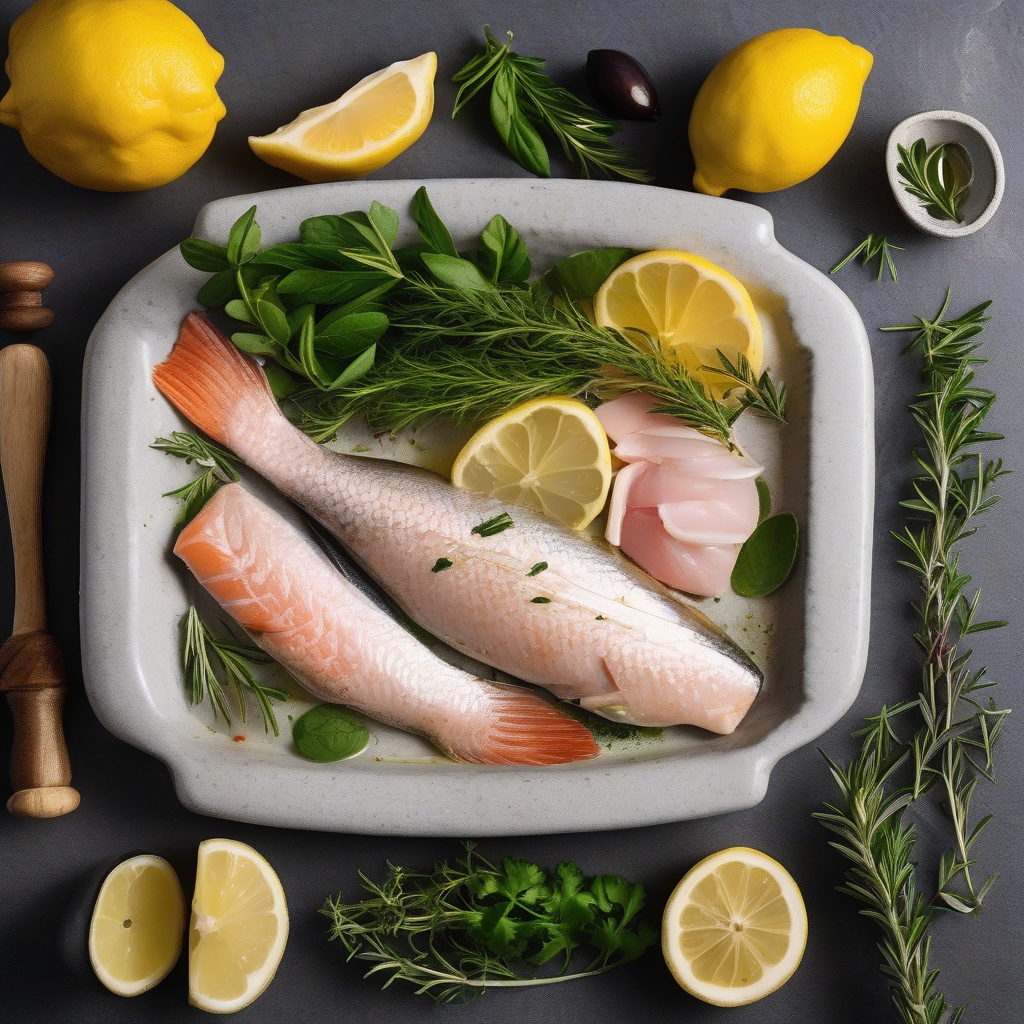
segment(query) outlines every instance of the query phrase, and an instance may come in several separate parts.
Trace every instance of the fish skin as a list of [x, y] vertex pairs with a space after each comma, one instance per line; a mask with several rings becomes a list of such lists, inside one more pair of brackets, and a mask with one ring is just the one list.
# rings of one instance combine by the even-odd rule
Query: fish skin
[[[155, 385], [185, 416], [321, 521], [412, 619], [457, 650], [611, 719], [646, 726], [694, 725], [726, 735], [736, 728], [760, 689], [762, 677], [755, 665], [718, 627], [607, 546], [529, 510], [459, 489], [427, 470], [337, 453], [313, 441], [287, 421], [277, 406], [262, 371], [199, 314], [189, 314], [169, 359], [154, 369]], [[515, 525], [490, 537], [473, 534], [475, 526], [506, 513]], [[450, 559], [452, 567], [434, 572], [439, 559]], [[549, 567], [533, 577], [528, 574], [541, 561]]]
[[451, 758], [472, 763], [550, 765], [591, 758], [600, 751], [588, 729], [527, 688], [484, 681], [440, 659], [336, 570], [314, 541], [238, 483], [222, 486], [178, 537], [173, 549], [208, 591], [271, 657], [284, 666], [308, 691], [323, 700], [352, 707], [377, 720], [427, 736]]

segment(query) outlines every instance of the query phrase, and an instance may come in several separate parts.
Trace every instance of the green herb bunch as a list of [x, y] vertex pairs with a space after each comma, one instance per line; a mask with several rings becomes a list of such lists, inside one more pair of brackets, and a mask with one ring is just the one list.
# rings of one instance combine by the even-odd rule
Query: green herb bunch
[[[883, 934], [880, 945], [896, 1011], [905, 1024], [956, 1024], [964, 1008], [950, 1009], [937, 986], [937, 971], [930, 966], [930, 924], [940, 910], [977, 914], [994, 878], [978, 884], [973, 875], [973, 847], [992, 816], [972, 820], [971, 803], [979, 779], [992, 779], [993, 749], [1008, 713], [982, 694], [994, 684], [970, 666], [971, 652], [962, 645], [965, 637], [1006, 624], [978, 619], [979, 592], [969, 593], [970, 576], [960, 567], [959, 544], [975, 532], [975, 521], [998, 500], [991, 488], [1004, 472], [1000, 460], [985, 460], [978, 447], [1001, 436], [983, 429], [996, 395], [976, 385], [973, 370], [989, 303], [981, 304], [956, 319], [945, 319], [949, 294], [935, 318], [884, 330], [913, 332], [908, 351], [921, 356], [925, 385], [910, 408], [923, 437], [923, 450], [915, 455], [922, 472], [914, 481], [914, 497], [903, 502], [913, 519], [897, 537], [908, 554], [903, 562], [920, 581], [918, 641], [923, 654], [920, 692], [916, 698], [885, 707], [861, 730], [861, 751], [846, 769], [827, 759], [840, 796], [816, 817], [839, 838], [831, 844], [851, 862], [844, 891], [866, 906], [862, 912], [877, 922]], [[919, 888], [916, 872], [916, 831], [909, 814], [915, 802], [934, 790], [949, 806], [953, 848], [940, 858], [936, 893], [930, 897]]]
[[490, 84], [489, 106], [492, 122], [508, 151], [520, 165], [538, 176], [551, 177], [550, 156], [541, 132], [545, 131], [558, 142], [567, 157], [576, 164], [584, 177], [616, 177], [639, 182], [650, 181], [650, 174], [633, 166], [631, 154], [609, 139], [621, 128], [618, 122], [605, 116], [568, 90], [554, 83], [544, 71], [545, 60], [518, 55], [511, 50], [512, 31], [502, 45], [485, 25], [485, 49], [470, 60], [452, 79], [460, 87], [454, 105], [453, 118], [484, 88]]
[[370, 897], [349, 905], [339, 897], [327, 900], [321, 912], [332, 920], [328, 938], [341, 942], [349, 957], [372, 964], [365, 976], [385, 975], [384, 988], [397, 980], [409, 982], [439, 1003], [469, 1000], [489, 989], [555, 983], [598, 974], [635, 959], [657, 940], [656, 931], [639, 917], [644, 905], [643, 887], [611, 874], [587, 878], [575, 863], [564, 862], [551, 872], [524, 860], [505, 858], [496, 866], [467, 843], [466, 854], [451, 864], [443, 860], [427, 872], [389, 865], [387, 880], [378, 885], [361, 874], [363, 887]]
[[969, 191], [972, 174], [967, 153], [959, 144], [945, 143], [929, 146], [922, 137], [908, 148], [896, 145], [900, 159], [896, 169], [907, 192], [919, 200], [928, 213], [937, 218], [963, 222], [961, 206]]
[[589, 250], [567, 257], [531, 282], [532, 262], [522, 237], [500, 214], [490, 219], [473, 250], [462, 253], [421, 187], [411, 203], [420, 242], [396, 248], [398, 214], [376, 202], [366, 212], [313, 218], [301, 223], [301, 242], [277, 244], [261, 251], [251, 241], [260, 234], [251, 209], [233, 226], [227, 247], [192, 238], [181, 245], [186, 262], [214, 274], [198, 294], [201, 302], [224, 305], [225, 312], [246, 327], [231, 337], [242, 350], [263, 358], [277, 396], [288, 397], [300, 426], [319, 441], [329, 439], [347, 419], [360, 414], [375, 428], [395, 430], [445, 415], [459, 423], [474, 423], [496, 416], [531, 398], [561, 395], [596, 401], [639, 390], [653, 394], [661, 410], [732, 446], [731, 425], [747, 407], [784, 420], [785, 387], [776, 386], [767, 372], [757, 375], [741, 356], [735, 365], [720, 353], [716, 373], [734, 384], [726, 398], [719, 400], [681, 365], [665, 360], [656, 342], [640, 332], [622, 333], [592, 324], [584, 308], [609, 273], [632, 252], [621, 248]]

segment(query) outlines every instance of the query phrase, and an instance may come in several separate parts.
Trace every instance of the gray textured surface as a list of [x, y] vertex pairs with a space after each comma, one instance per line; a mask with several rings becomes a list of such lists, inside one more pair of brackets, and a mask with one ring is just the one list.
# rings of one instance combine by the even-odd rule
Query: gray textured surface
[[[1020, 472], [1022, 366], [1020, 65], [1024, 40], [1022, 3], [849, 4], [778, 2], [682, 7], [672, 3], [431, 4], [208, 2], [182, 2], [227, 60], [219, 90], [229, 110], [206, 157], [181, 180], [151, 192], [117, 195], [83, 192], [48, 175], [27, 156], [16, 133], [0, 128], [0, 260], [43, 259], [58, 275], [46, 295], [58, 319], [35, 339], [49, 354], [55, 384], [46, 493], [46, 552], [51, 629], [61, 642], [77, 687], [78, 441], [82, 353], [91, 328], [124, 281], [187, 234], [200, 206], [214, 198], [294, 183], [250, 155], [244, 137], [274, 129], [300, 109], [337, 95], [365, 73], [432, 47], [440, 54], [437, 113], [424, 138], [375, 177], [517, 176], [522, 173], [499, 148], [478, 109], [450, 122], [451, 74], [476, 49], [482, 24], [515, 29], [518, 51], [547, 57], [554, 77], [582, 92], [584, 55], [593, 47], [623, 48], [642, 60], [659, 86], [662, 121], [623, 131], [665, 187], [688, 188], [692, 167], [685, 135], [689, 108], [700, 82], [722, 53], [760, 31], [801, 24], [845, 35], [876, 55], [857, 121], [846, 144], [825, 170], [804, 184], [756, 200], [772, 213], [781, 243], [815, 267], [828, 268], [867, 231], [884, 232], [899, 246], [900, 284], [876, 283], [858, 266], [836, 278], [863, 315], [873, 349], [877, 394], [877, 493], [872, 638], [866, 682], [854, 709], [821, 742], [840, 761], [852, 752], [851, 733], [866, 715], [914, 690], [916, 653], [910, 640], [914, 587], [889, 533], [901, 525], [913, 430], [906, 406], [916, 387], [915, 366], [899, 356], [900, 340], [875, 328], [936, 311], [949, 285], [954, 311], [994, 298], [980, 379], [1001, 396], [989, 423], [1008, 438], [991, 449], [1018, 472], [1001, 482], [1002, 500], [963, 555], [983, 593], [984, 616], [1009, 619], [1008, 629], [977, 637], [978, 660], [999, 683], [1001, 704], [1018, 703], [1022, 676], [1021, 554], [1024, 477]], [[76, 687], [65, 722], [82, 806], [69, 817], [41, 823], [0, 817], [0, 943], [5, 1021], [188, 1021], [202, 1016], [186, 1006], [183, 964], [156, 990], [128, 1003], [71, 978], [56, 962], [56, 927], [83, 874], [114, 853], [141, 846], [173, 860], [188, 891], [200, 839], [221, 834], [251, 842], [276, 865], [290, 898], [293, 933], [276, 981], [238, 1020], [257, 1022], [341, 1017], [393, 1021], [581, 1021], [585, 1020], [859, 1022], [891, 1018], [871, 927], [835, 889], [843, 867], [810, 815], [834, 794], [820, 754], [808, 747], [783, 759], [760, 806], [718, 818], [611, 833], [487, 841], [486, 852], [519, 854], [548, 864], [569, 856], [589, 871], [614, 870], [643, 881], [657, 910], [682, 872], [708, 852], [737, 843], [761, 848], [788, 865], [807, 897], [810, 925], [808, 952], [794, 980], [762, 1004], [725, 1012], [693, 1002], [676, 988], [656, 953], [621, 971], [573, 986], [491, 994], [476, 1004], [439, 1010], [396, 988], [381, 993], [323, 941], [318, 908], [326, 894], [353, 890], [358, 867], [376, 872], [385, 860], [420, 864], [458, 852], [452, 841], [375, 838], [275, 830], [198, 817], [181, 810], [164, 767], [104, 732]], [[1002, 873], [979, 920], [944, 917], [936, 921], [933, 955], [950, 1002], [969, 1004], [967, 1021], [998, 1024], [1018, 1019], [1024, 991], [1019, 967], [1022, 930], [1020, 834], [1022, 817], [1020, 727], [1012, 719], [998, 754], [998, 785], [979, 788], [975, 806], [996, 816], [977, 848], [979, 874]], [[1007, 191], [999, 214], [982, 232], [957, 242], [926, 238], [903, 222], [886, 184], [882, 155], [889, 129], [910, 113], [935, 108], [961, 109], [985, 122], [1001, 145], [1007, 168]], [[948, 834], [941, 807], [928, 803], [917, 817], [925, 865]], [[24, 5], [4, 0], [0, 5], [2, 33]], [[0, 592], [0, 633], [10, 626], [11, 592]], [[4, 531], [0, 579], [11, 579], [10, 549]], [[10, 746], [10, 716], [1, 714], [0, 750]]]

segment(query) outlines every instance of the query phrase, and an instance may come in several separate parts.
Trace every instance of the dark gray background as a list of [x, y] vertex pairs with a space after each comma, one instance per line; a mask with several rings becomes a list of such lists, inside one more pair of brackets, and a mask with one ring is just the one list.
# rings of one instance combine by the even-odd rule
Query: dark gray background
[[[664, 116], [658, 124], [629, 125], [622, 133], [665, 187], [688, 189], [693, 168], [686, 138], [688, 112], [699, 85], [719, 57], [739, 42], [769, 29], [799, 24], [846, 36], [876, 55], [855, 127], [838, 155], [811, 181], [776, 194], [750, 198], [771, 211], [781, 244], [824, 271], [868, 232], [885, 232], [898, 245], [899, 284], [875, 283], [867, 271], [851, 265], [837, 279], [864, 317], [873, 352], [877, 393], [877, 499], [871, 648], [864, 688], [853, 709], [819, 743], [841, 762], [853, 753], [851, 734], [868, 714], [917, 690], [911, 601], [916, 588], [889, 533], [901, 525], [915, 429], [905, 409], [917, 385], [915, 362], [900, 357], [901, 340], [876, 328], [937, 310], [949, 285], [954, 313], [994, 298], [979, 380], [1000, 394], [990, 425], [1007, 437], [990, 448], [1018, 472], [1001, 482], [1002, 501], [962, 556], [982, 591], [983, 616], [1007, 618], [1009, 628], [977, 638], [977, 659], [1000, 684], [997, 700], [1013, 707], [1021, 690], [1022, 413], [1021, 165], [1024, 160], [1020, 97], [1024, 4], [1013, 2], [849, 3], [792, 2], [696, 4], [551, 0], [543, 4], [438, 0], [428, 3], [185, 0], [181, 3], [227, 60], [219, 91], [229, 110], [207, 155], [184, 178], [162, 188], [135, 194], [102, 194], [68, 186], [30, 160], [16, 132], [0, 128], [0, 261], [39, 258], [57, 271], [45, 298], [58, 314], [54, 325], [33, 339], [50, 357], [54, 391], [46, 492], [46, 564], [51, 630], [61, 642], [73, 679], [65, 726], [81, 805], [70, 817], [31, 822], [0, 813], [0, 1019], [9, 1022], [175, 1022], [201, 1019], [187, 1004], [184, 958], [163, 985], [130, 1002], [73, 979], [56, 960], [57, 923], [87, 871], [114, 854], [138, 847], [161, 853], [175, 864], [189, 893], [198, 841], [216, 835], [240, 838], [264, 852], [281, 876], [291, 907], [292, 936], [274, 984], [238, 1020], [523, 1021], [865, 1022], [892, 1019], [872, 927], [835, 888], [844, 866], [811, 814], [836, 794], [814, 744], [782, 761], [760, 806], [713, 819], [608, 833], [487, 840], [485, 853], [521, 855], [549, 865], [572, 857], [589, 872], [616, 871], [645, 883], [655, 916], [681, 874], [705, 854], [736, 843], [760, 848], [789, 866], [807, 898], [811, 938], [796, 978], [763, 1003], [727, 1012], [696, 1002], [676, 987], [657, 952], [605, 977], [568, 985], [490, 994], [474, 1004], [439, 1009], [397, 986], [383, 993], [323, 940], [325, 920], [316, 914], [326, 895], [355, 889], [357, 868], [376, 874], [386, 860], [419, 866], [460, 852], [457, 842], [282, 831], [204, 818], [182, 810], [163, 765], [112, 737], [95, 721], [80, 682], [77, 608], [80, 384], [83, 353], [92, 327], [117, 290], [142, 267], [186, 237], [202, 204], [220, 197], [296, 183], [251, 155], [245, 136], [266, 133], [388, 63], [435, 48], [439, 56], [436, 116], [423, 137], [376, 178], [525, 175], [500, 148], [480, 107], [451, 122], [452, 74], [479, 47], [482, 25], [515, 30], [517, 52], [547, 57], [553, 77], [585, 95], [584, 62], [589, 48], [623, 48], [645, 63], [660, 91]], [[980, 918], [940, 917], [934, 928], [933, 960], [951, 1004], [969, 1003], [967, 1021], [1000, 1024], [1019, 1019], [1024, 992], [1022, 976], [1021, 763], [1024, 750], [1018, 721], [1011, 719], [998, 753], [998, 785], [979, 788], [975, 810], [996, 815], [976, 849], [979, 875], [1001, 873]], [[1008, 189], [997, 217], [982, 232], [959, 242], [917, 234], [902, 218], [886, 186], [882, 155], [889, 129], [906, 115], [934, 108], [960, 109], [985, 121], [1003, 147]], [[940, 806], [927, 801], [918, 811], [926, 885], [948, 828]], [[0, 631], [7, 635], [12, 605], [10, 545], [5, 522], [0, 539]], [[26, 3], [1, 0], [2, 37]], [[10, 717], [1, 712], [0, 751], [10, 749]]]

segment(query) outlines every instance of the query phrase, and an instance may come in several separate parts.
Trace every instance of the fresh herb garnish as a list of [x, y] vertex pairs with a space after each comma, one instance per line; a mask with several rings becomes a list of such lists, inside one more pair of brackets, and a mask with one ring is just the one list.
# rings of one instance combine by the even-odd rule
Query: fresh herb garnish
[[731, 576], [731, 586], [734, 591], [744, 597], [763, 597], [775, 591], [789, 578], [795, 565], [799, 544], [799, 529], [797, 519], [792, 513], [784, 512], [762, 519], [741, 548]]
[[893, 245], [887, 241], [887, 236], [868, 233], [865, 238], [844, 257], [829, 270], [830, 275], [834, 275], [857, 257], [861, 256], [861, 264], [865, 266], [878, 259], [878, 267], [875, 281], [881, 281], [887, 269], [891, 279], [894, 283], [898, 281], [898, 274], [892, 255], [893, 250], [903, 251], [903, 247]]
[[489, 989], [548, 984], [596, 975], [637, 958], [658, 939], [654, 929], [639, 917], [644, 905], [644, 888], [616, 875], [587, 876], [572, 862], [563, 862], [552, 872], [520, 859], [506, 857], [496, 866], [467, 843], [465, 856], [450, 864], [443, 860], [427, 871], [389, 865], [387, 880], [379, 885], [360, 873], [367, 899], [348, 905], [339, 897], [327, 900], [321, 912], [331, 919], [329, 938], [341, 942], [349, 957], [372, 964], [366, 975], [384, 974], [384, 988], [396, 980], [407, 981], [439, 1003], [469, 1000]]
[[515, 524], [509, 512], [503, 512], [498, 515], [472, 528], [471, 533], [483, 537], [488, 537], [502, 532], [507, 529], [512, 528]]
[[531, 599], [531, 603], [540, 604], [544, 604], [551, 603], [551, 599], [547, 597], [542, 596], [538, 596]]
[[246, 722], [246, 693], [254, 697], [262, 714], [265, 732], [272, 730], [275, 736], [280, 735], [272, 701], [286, 701], [289, 695], [283, 690], [260, 683], [249, 668], [249, 664], [269, 664], [274, 660], [259, 648], [215, 637], [203, 621], [194, 605], [190, 606], [183, 620], [183, 644], [182, 653], [187, 695], [190, 704], [201, 704], [208, 697], [216, 715], [221, 713], [230, 726], [231, 721], [226, 692], [227, 686], [233, 690], [242, 721]]
[[292, 727], [292, 738], [297, 751], [304, 757], [317, 762], [328, 763], [351, 757], [363, 750], [369, 743], [370, 733], [361, 720], [345, 708], [332, 704], [323, 704], [312, 708], [295, 720]]
[[431, 570], [434, 574], [450, 568], [454, 564], [452, 560], [446, 557], [439, 557], [436, 561]]
[[960, 206], [968, 193], [971, 175], [968, 156], [960, 145], [953, 143], [943, 143], [929, 147], [922, 138], [915, 141], [909, 149], [897, 144], [900, 161], [897, 165], [897, 173], [901, 177], [906, 191], [921, 201], [927, 212], [936, 217], [962, 222], [963, 216]]
[[551, 177], [550, 158], [540, 131], [546, 131], [558, 142], [568, 158], [576, 164], [584, 177], [617, 177], [640, 182], [651, 180], [648, 173], [633, 166], [631, 154], [609, 139], [620, 129], [619, 123], [585, 103], [568, 90], [554, 83], [543, 71], [545, 60], [521, 56], [511, 51], [512, 31], [508, 31], [508, 40], [502, 45], [485, 25], [485, 48], [453, 76], [453, 82], [459, 85], [452, 116], [456, 116], [473, 97], [490, 84], [490, 112], [493, 125], [513, 158], [530, 172], [543, 177]]
[[[917, 698], [885, 707], [861, 730], [861, 751], [845, 770], [826, 757], [841, 798], [816, 816], [838, 839], [831, 844], [851, 862], [844, 891], [865, 905], [864, 913], [879, 923], [883, 936], [880, 946], [896, 1010], [904, 1024], [937, 1024], [961, 1019], [963, 1008], [952, 1010], [936, 987], [938, 972], [930, 966], [930, 923], [938, 910], [977, 914], [995, 877], [978, 885], [972, 876], [974, 845], [992, 816], [985, 815], [972, 825], [971, 801], [980, 778], [993, 779], [993, 749], [1008, 713], [979, 695], [994, 684], [969, 665], [972, 653], [961, 645], [966, 636], [1005, 624], [977, 619], [980, 592], [967, 593], [970, 577], [960, 565], [960, 543], [975, 532], [975, 520], [999, 500], [990, 488], [1004, 472], [1000, 460], [985, 460], [978, 446], [1001, 436], [983, 429], [996, 395], [974, 383], [974, 366], [984, 361], [976, 355], [989, 303], [984, 303], [954, 319], [945, 319], [950, 294], [934, 319], [917, 318], [913, 324], [883, 329], [914, 332], [906, 351], [921, 355], [925, 385], [910, 407], [923, 438], [924, 450], [915, 456], [924, 472], [913, 480], [914, 497], [903, 502], [913, 518], [904, 531], [894, 534], [908, 552], [904, 563], [920, 582], [921, 596], [915, 607], [922, 625], [916, 637], [923, 651], [921, 686]], [[936, 892], [930, 897], [918, 886], [916, 834], [907, 812], [932, 789], [945, 801], [954, 847], [939, 859]]]
[[534, 564], [526, 575], [529, 577], [534, 577], [549, 567], [547, 561], [542, 561]]
[[236, 460], [227, 450], [193, 433], [174, 431], [167, 437], [158, 438], [150, 447], [166, 452], [184, 460], [189, 466], [193, 463], [204, 469], [203, 473], [192, 481], [163, 495], [180, 499], [183, 503], [176, 522], [177, 526], [182, 526], [193, 518], [221, 484], [239, 480], [239, 475], [235, 468]]

